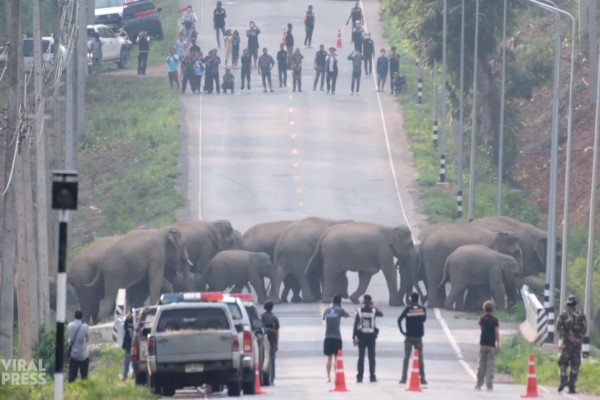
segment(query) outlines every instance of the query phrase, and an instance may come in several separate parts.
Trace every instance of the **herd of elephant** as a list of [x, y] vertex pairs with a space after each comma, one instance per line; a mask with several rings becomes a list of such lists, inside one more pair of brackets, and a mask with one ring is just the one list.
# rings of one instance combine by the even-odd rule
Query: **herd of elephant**
[[[492, 298], [501, 310], [515, 300], [518, 288], [525, 282], [536, 292], [543, 292], [544, 282], [538, 275], [545, 272], [547, 233], [531, 225], [505, 217], [486, 217], [468, 223], [433, 226], [419, 244], [414, 243], [410, 229], [405, 226], [386, 227], [375, 223], [308, 217], [300, 220], [278, 221], [257, 224], [241, 235], [228, 220], [204, 221], [181, 221], [159, 229], [138, 229], [121, 236], [106, 237], [94, 241], [75, 258], [68, 269], [68, 283], [74, 288], [86, 320], [102, 321], [113, 312], [118, 288], [127, 288], [128, 304], [157, 303], [161, 293], [175, 291], [224, 291], [240, 292], [251, 284], [260, 303], [270, 299], [276, 302], [287, 302], [291, 292], [291, 302], [331, 301], [332, 295], [338, 293], [356, 303], [366, 291], [373, 275], [382, 270], [388, 289], [390, 306], [401, 306], [414, 288], [424, 292], [418, 282], [423, 281], [429, 306], [462, 309], [474, 308], [479, 311], [484, 300]], [[352, 294], [348, 293], [347, 272], [358, 272], [358, 286]], [[452, 287], [447, 295], [447, 282]]]

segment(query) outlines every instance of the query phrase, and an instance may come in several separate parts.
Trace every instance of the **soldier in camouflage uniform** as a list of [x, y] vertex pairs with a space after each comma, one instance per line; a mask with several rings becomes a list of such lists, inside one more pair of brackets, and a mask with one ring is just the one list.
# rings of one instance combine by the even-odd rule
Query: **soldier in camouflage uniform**
[[[560, 354], [558, 363], [560, 370], [560, 384], [557, 391], [560, 392], [567, 386], [569, 387], [569, 393], [576, 393], [575, 386], [581, 362], [582, 340], [587, 330], [587, 322], [584, 314], [576, 308], [577, 302], [576, 297], [572, 295], [568, 297], [566, 305], [566, 310], [559, 315], [556, 328], [560, 339]], [[571, 369], [569, 376], [568, 373], [569, 364]]]

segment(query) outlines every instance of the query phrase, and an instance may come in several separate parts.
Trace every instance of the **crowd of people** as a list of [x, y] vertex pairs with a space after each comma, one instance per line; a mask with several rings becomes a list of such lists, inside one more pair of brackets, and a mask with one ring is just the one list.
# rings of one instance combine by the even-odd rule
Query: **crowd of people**
[[[221, 35], [225, 49], [224, 64], [225, 72], [221, 77], [220, 70], [222, 61], [215, 48], [205, 54], [197, 44], [197, 34], [195, 24], [199, 21], [190, 5], [180, 19], [181, 28], [178, 39], [172, 47], [166, 61], [170, 87], [186, 93], [188, 82], [192, 93], [218, 94], [229, 91], [235, 92], [235, 77], [232, 71], [240, 66], [240, 90], [251, 90], [251, 75], [254, 68], [261, 77], [263, 92], [274, 92], [271, 71], [277, 66], [279, 88], [287, 87], [288, 70], [292, 73], [292, 88], [294, 92], [302, 92], [302, 71], [304, 55], [299, 47], [295, 47], [294, 33], [292, 24], [288, 23], [283, 35], [279, 50], [273, 58], [267, 47], [260, 48], [259, 39], [261, 30], [254, 21], [250, 21], [246, 34], [247, 44], [243, 50], [240, 32], [226, 28], [227, 13], [219, 0], [213, 12], [213, 24], [216, 34], [217, 47], [221, 48]], [[346, 25], [353, 21], [352, 36], [354, 50], [347, 58], [352, 64], [351, 94], [359, 93], [363, 67], [365, 76], [372, 75], [375, 46], [370, 34], [364, 30], [364, 17], [358, 1], [351, 10]], [[339, 58], [335, 47], [330, 47], [327, 52], [322, 43], [314, 56], [315, 78], [313, 84], [313, 91], [327, 89], [327, 93], [335, 94], [339, 68]], [[397, 94], [406, 86], [406, 81], [400, 73], [400, 57], [393, 46], [390, 55], [386, 56], [385, 48], [380, 50], [380, 55], [376, 60], [377, 92], [383, 92], [386, 84], [388, 73], [390, 77], [390, 93]], [[305, 30], [304, 49], [311, 49], [316, 19], [313, 6], [309, 5], [303, 17]], [[138, 57], [138, 75], [144, 75], [147, 55], [147, 46], [143, 39], [138, 39], [139, 52]]]

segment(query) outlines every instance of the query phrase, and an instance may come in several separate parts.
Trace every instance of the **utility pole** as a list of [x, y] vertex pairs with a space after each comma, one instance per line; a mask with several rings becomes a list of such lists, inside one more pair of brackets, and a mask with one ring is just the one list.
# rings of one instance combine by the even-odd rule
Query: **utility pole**
[[447, 7], [447, 0], [443, 0], [443, 33], [442, 76], [441, 115], [440, 121], [441, 121], [440, 159], [439, 170], [439, 183], [446, 183], [446, 136], [447, 114], [446, 108], [447, 98], [446, 90], [447, 82], [447, 16], [448, 12]]
[[589, 58], [588, 56], [589, 64], [589, 96], [592, 103], [596, 101], [596, 86], [598, 83], [598, 63], [595, 62], [598, 58], [598, 42], [597, 19], [597, 0], [588, 1], [588, 26], [587, 35], [589, 47]]
[[475, 204], [475, 186], [476, 178], [475, 163], [477, 144], [477, 118], [478, 114], [477, 109], [477, 92], [478, 52], [479, 42], [478, 38], [479, 32], [479, 0], [476, 0], [475, 17], [475, 29], [473, 65], [472, 106], [472, 126], [470, 150], [470, 171], [469, 194], [468, 202], [469, 206], [468, 217], [470, 222], [475, 219], [475, 214], [474, 210]]
[[41, 37], [40, 0], [32, 0], [33, 10], [34, 64], [34, 108], [36, 117], [35, 122], [35, 148], [36, 170], [36, 205], [37, 235], [37, 281], [39, 316], [38, 321], [42, 324], [50, 324], [49, 304], [49, 288], [48, 284], [49, 268], [49, 248], [48, 235], [49, 229], [47, 215], [47, 192], [48, 188], [47, 181], [47, 175], [48, 167], [46, 159], [46, 151], [47, 143], [44, 126], [45, 110], [45, 99], [42, 75], [42, 48]]
[[460, 82], [459, 107], [458, 150], [457, 188], [456, 198], [457, 204], [457, 217], [462, 217], [463, 213], [463, 185], [464, 141], [464, 61], [465, 31], [465, 0], [461, 0], [461, 35], [460, 58]]
[[75, 53], [77, 61], [77, 85], [76, 89], [77, 93], [76, 102], [76, 127], [77, 139], [75, 142], [75, 160], [77, 160], [78, 141], [83, 139], [85, 132], [86, 121], [85, 116], [85, 96], [88, 60], [87, 55], [87, 35], [88, 11], [88, 0], [77, 0], [78, 14], [78, 25], [77, 48]]
[[[17, 128], [19, 121], [19, 111], [23, 90], [23, 62], [20, 32], [20, 0], [6, 0], [6, 21], [8, 28], [8, 39], [10, 43], [7, 56], [7, 77], [9, 89], [8, 102], [5, 169], [6, 183], [7, 187], [4, 193], [4, 224], [2, 234], [3, 247], [2, 258], [2, 278], [0, 282], [0, 356], [4, 359], [11, 359], [13, 355], [13, 335], [16, 258], [17, 223], [15, 197], [15, 189], [11, 174], [13, 157], [16, 153], [19, 144]], [[13, 139], [17, 134], [17, 138]]]

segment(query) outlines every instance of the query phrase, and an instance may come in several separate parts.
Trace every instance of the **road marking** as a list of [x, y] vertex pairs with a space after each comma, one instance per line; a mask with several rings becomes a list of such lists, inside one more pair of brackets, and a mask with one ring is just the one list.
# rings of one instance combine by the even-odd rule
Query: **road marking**
[[453, 349], [458, 360], [465, 370], [471, 377], [471, 378], [476, 379], [476, 374], [473, 370], [464, 359], [461, 351], [457, 343], [446, 322], [438, 308], [434, 308], [434, 313], [436, 318], [440, 324], [450, 344]]
[[299, 153], [298, 149], [294, 149], [296, 148], [292, 149], [292, 154], [297, 155]]

